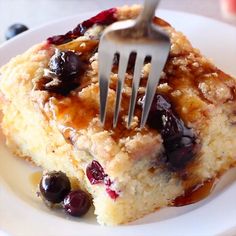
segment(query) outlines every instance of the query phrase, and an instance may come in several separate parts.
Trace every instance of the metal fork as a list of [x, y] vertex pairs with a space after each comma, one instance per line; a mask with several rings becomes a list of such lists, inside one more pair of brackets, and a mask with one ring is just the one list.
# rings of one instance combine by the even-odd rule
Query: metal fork
[[122, 93], [129, 57], [131, 53], [136, 53], [136, 57], [133, 77], [131, 98], [130, 100], [128, 116], [128, 127], [130, 127], [133, 117], [142, 70], [144, 63], [144, 61], [147, 56], [151, 57], [151, 68], [148, 79], [146, 88], [140, 127], [143, 128], [147, 120], [149, 112], [163, 68], [166, 62], [170, 48], [170, 40], [168, 34], [152, 23], [156, 8], [160, 0], [145, 0], [144, 7], [140, 16], [135, 20], [129, 20], [121, 22], [117, 22], [106, 28], [101, 38], [98, 51], [99, 69], [100, 104], [100, 120], [104, 125], [106, 113], [106, 107], [109, 84], [110, 76], [114, 55], [119, 53], [118, 77], [116, 93], [116, 99], [114, 116], [113, 121], [113, 127], [116, 127], [119, 113]]

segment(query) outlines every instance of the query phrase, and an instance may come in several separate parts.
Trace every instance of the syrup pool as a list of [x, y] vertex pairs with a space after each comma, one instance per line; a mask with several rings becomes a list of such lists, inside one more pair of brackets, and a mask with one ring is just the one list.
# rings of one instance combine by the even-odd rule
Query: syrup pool
[[38, 188], [38, 186], [43, 175], [43, 172], [41, 171], [36, 171], [38, 172], [34, 172], [30, 174], [29, 179], [30, 182], [33, 187], [34, 188], [36, 188], [34, 189]]
[[178, 197], [174, 200], [173, 205], [174, 206], [178, 207], [187, 205], [195, 203], [200, 201], [204, 199], [210, 195], [214, 188], [216, 184], [216, 179], [209, 179], [207, 180], [201, 184], [195, 186], [186, 191], [183, 195]]

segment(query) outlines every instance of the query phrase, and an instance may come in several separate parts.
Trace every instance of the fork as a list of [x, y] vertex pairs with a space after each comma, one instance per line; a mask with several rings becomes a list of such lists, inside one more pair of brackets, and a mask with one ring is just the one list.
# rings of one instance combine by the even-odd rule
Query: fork
[[133, 117], [142, 70], [145, 58], [150, 56], [151, 60], [151, 69], [148, 77], [143, 106], [142, 116], [141, 117], [140, 128], [143, 128], [147, 120], [149, 112], [160, 78], [161, 73], [166, 62], [170, 49], [170, 39], [167, 33], [162, 29], [152, 23], [156, 8], [160, 0], [145, 0], [144, 7], [139, 17], [135, 20], [129, 20], [114, 23], [106, 28], [101, 38], [98, 51], [99, 71], [100, 104], [100, 119], [103, 125], [105, 124], [106, 108], [110, 76], [115, 53], [119, 55], [118, 76], [116, 95], [115, 108], [113, 120], [113, 127], [116, 127], [118, 119], [122, 94], [122, 90], [124, 85], [125, 76], [129, 59], [131, 53], [135, 53], [136, 55], [132, 85], [132, 89], [128, 114], [128, 127], [130, 127]]

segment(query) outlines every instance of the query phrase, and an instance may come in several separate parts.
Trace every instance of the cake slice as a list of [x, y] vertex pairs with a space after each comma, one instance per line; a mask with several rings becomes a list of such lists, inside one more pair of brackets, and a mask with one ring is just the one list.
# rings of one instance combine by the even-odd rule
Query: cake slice
[[81, 187], [91, 195], [99, 224], [111, 225], [123, 224], [139, 218], [160, 208], [174, 204], [176, 198], [181, 196], [189, 190], [219, 176], [235, 164], [236, 148], [236, 123], [235, 79], [221, 71], [195, 49], [182, 33], [178, 32], [161, 18], [154, 18], [153, 22], [161, 27], [171, 36], [171, 50], [159, 83], [146, 126], [140, 130], [139, 125], [146, 82], [151, 65], [148, 57], [144, 65], [134, 119], [129, 130], [126, 125], [135, 55], [130, 57], [125, 83], [118, 125], [114, 130], [112, 126], [119, 55], [115, 55], [108, 98], [107, 118], [104, 128], [99, 120], [99, 95], [97, 50], [100, 36], [105, 27], [113, 22], [137, 17], [140, 12], [140, 6], [134, 6], [110, 9], [78, 25], [74, 30], [62, 35], [52, 37], [40, 44], [33, 47], [23, 54], [14, 58], [6, 65], [1, 68], [1, 107], [3, 114], [2, 127], [8, 146], [16, 155], [27, 159], [46, 170], [62, 171], [71, 178], [76, 179]]

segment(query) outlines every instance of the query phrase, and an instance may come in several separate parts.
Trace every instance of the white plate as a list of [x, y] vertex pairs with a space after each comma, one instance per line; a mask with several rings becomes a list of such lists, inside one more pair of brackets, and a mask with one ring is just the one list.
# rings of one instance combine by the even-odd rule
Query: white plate
[[[30, 174], [38, 169], [15, 157], [4, 147], [4, 139], [1, 134], [0, 139], [0, 229], [10, 235], [71, 235], [98, 235], [108, 236], [119, 235], [128, 235], [142, 236], [154, 234], [163, 235], [201, 235], [236, 234], [236, 171], [232, 170], [223, 177], [212, 194], [204, 200], [195, 204], [183, 207], [175, 208], [167, 208], [156, 212], [128, 225], [113, 227], [103, 227], [98, 225], [92, 213], [82, 219], [67, 218], [60, 212], [48, 210], [36, 197], [33, 191], [29, 179]], [[228, 73], [236, 75], [236, 28], [204, 17], [173, 11], [159, 10], [158, 14], [169, 22], [179, 30], [186, 34], [194, 46], [200, 48], [203, 53], [208, 57], [212, 58], [217, 65]], [[7, 42], [0, 46], [0, 66], [6, 62], [12, 57], [24, 51], [30, 46], [43, 40], [52, 35], [63, 33], [73, 28], [77, 23], [94, 15], [96, 13], [87, 13], [82, 15], [69, 18], [54, 22], [33, 30], [31, 30]]]

